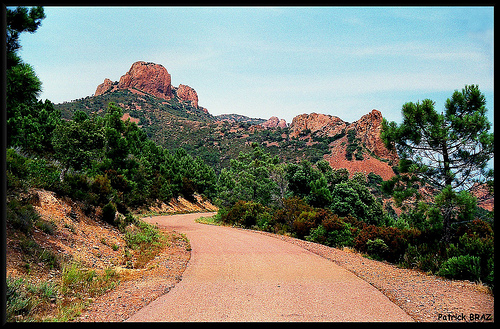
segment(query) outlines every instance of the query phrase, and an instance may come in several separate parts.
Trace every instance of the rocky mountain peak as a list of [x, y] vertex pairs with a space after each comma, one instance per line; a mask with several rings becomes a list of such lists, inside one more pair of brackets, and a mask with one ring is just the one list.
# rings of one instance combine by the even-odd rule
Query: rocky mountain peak
[[186, 102], [191, 103], [192, 106], [198, 108], [198, 96], [195, 90], [192, 88], [186, 85], [180, 84], [176, 91], [177, 95], [181, 100]]
[[159, 64], [149, 62], [139, 61], [133, 64], [128, 72], [120, 78], [119, 82], [115, 83], [106, 78], [103, 83], [98, 86], [95, 93], [95, 97], [109, 91], [113, 91], [117, 89], [122, 89], [135, 88], [160, 98], [168, 100], [172, 98], [171, 76], [168, 72], [166, 68]]
[[268, 120], [266, 121], [261, 124], [264, 128], [286, 128], [287, 126], [286, 120], [282, 119], [277, 118], [279, 117], [273, 116]]
[[325, 137], [332, 137], [339, 133], [347, 127], [347, 123], [335, 116], [328, 115], [324, 114], [313, 113], [309, 114], [302, 114], [297, 116], [293, 118], [290, 127], [290, 137], [297, 137], [304, 131], [309, 131], [312, 133], [316, 133]]

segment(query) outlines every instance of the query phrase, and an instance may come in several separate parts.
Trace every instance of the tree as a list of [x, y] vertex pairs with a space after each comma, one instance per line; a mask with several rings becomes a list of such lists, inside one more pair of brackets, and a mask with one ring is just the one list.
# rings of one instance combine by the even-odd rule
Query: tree
[[483, 181], [487, 175], [486, 170], [487, 163], [494, 155], [494, 134], [489, 132], [491, 125], [486, 117], [485, 97], [476, 85], [467, 85], [460, 91], [455, 91], [451, 98], [447, 99], [444, 113], [438, 113], [434, 107], [436, 103], [429, 99], [415, 103], [409, 102], [402, 106], [403, 123], [399, 125], [384, 119], [382, 123], [381, 137], [388, 148], [396, 148], [400, 157], [409, 162], [411, 172], [419, 177], [425, 182], [442, 191], [447, 190], [440, 197], [441, 210], [443, 215], [444, 235], [445, 240], [449, 239], [451, 221], [456, 220], [455, 212], [451, 210], [456, 207], [457, 192], [463, 190], [469, 190], [475, 183]]
[[415, 103], [409, 102], [402, 106], [403, 123], [399, 126], [394, 122], [388, 122], [383, 119], [381, 137], [389, 148], [396, 147], [400, 156], [409, 160], [419, 168], [418, 173], [433, 185], [442, 189], [449, 185], [454, 189], [468, 189], [484, 174], [487, 163], [492, 157], [494, 152], [494, 134], [489, 132], [491, 125], [486, 117], [485, 97], [475, 85], [464, 87], [461, 92], [455, 91], [451, 98], [447, 100], [445, 105], [446, 111], [440, 114], [434, 108], [435, 103], [429, 99]]
[[21, 33], [26, 32], [33, 33], [37, 30], [45, 16], [43, 7], [39, 6], [28, 9], [25, 7], [17, 7], [15, 10], [7, 9], [6, 16], [7, 26], [6, 30], [7, 34], [6, 39], [7, 61], [7, 69], [13, 66], [20, 63], [20, 58], [16, 56], [16, 51], [21, 48], [19, 41], [19, 37]]
[[[72, 168], [76, 170], [80, 170], [89, 167], [92, 161], [102, 158], [103, 154], [103, 148], [105, 144], [104, 128], [86, 115], [83, 111], [79, 111], [75, 113], [74, 120], [68, 122], [64, 122], [58, 125], [54, 131], [52, 142], [55, 152], [56, 157], [65, 165], [66, 169]], [[61, 177], [64, 178], [64, 170]]]
[[224, 206], [233, 206], [238, 200], [258, 202], [264, 206], [267, 206], [274, 201], [279, 201], [272, 199], [280, 194], [277, 183], [273, 179], [273, 172], [280, 160], [276, 157], [272, 157], [266, 153], [255, 143], [251, 152], [247, 153], [240, 153], [238, 159], [231, 159], [229, 168], [224, 168], [219, 176], [219, 198]]
[[36, 7], [29, 9], [25, 7], [19, 7], [15, 9], [7, 9], [6, 18], [7, 24], [6, 33], [7, 66], [6, 71], [7, 82], [6, 89], [7, 123], [7, 146], [20, 146], [28, 150], [38, 152], [51, 151], [50, 146], [51, 133], [60, 118], [59, 112], [55, 110], [50, 102], [43, 102], [36, 100], [41, 91], [42, 83], [36, 75], [32, 66], [22, 61], [17, 52], [21, 47], [19, 41], [20, 34], [24, 32], [34, 33], [38, 28], [45, 17], [43, 7]]

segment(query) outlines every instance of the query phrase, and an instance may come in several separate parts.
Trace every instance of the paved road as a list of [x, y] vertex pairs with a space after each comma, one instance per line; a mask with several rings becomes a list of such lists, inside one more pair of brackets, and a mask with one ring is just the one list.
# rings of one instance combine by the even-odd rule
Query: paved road
[[129, 318], [128, 321], [296, 321], [354, 321], [358, 322], [377, 321], [413, 321], [406, 313], [371, 285], [330, 261], [300, 247], [272, 237], [245, 230], [195, 223], [194, 220], [203, 214], [188, 214], [186, 215], [162, 216], [147, 218], [148, 222], [160, 225], [186, 234], [190, 241], [192, 249], [191, 259], [181, 281], [169, 292], [148, 305]]

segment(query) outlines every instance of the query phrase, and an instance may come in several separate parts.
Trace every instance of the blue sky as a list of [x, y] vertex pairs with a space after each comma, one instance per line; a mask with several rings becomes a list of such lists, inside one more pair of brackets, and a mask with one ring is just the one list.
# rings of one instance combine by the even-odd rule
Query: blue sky
[[493, 124], [493, 7], [45, 7], [46, 18], [36, 33], [22, 35], [20, 56], [33, 66], [43, 84], [42, 98], [58, 103], [92, 95], [106, 77], [116, 82], [138, 60], [162, 64], [171, 75], [173, 85], [186, 84], [197, 90], [200, 105], [207, 108], [211, 114], [233, 113], [262, 118], [277, 116], [290, 123], [295, 115], [314, 112], [334, 115], [351, 123], [375, 108], [381, 111], [385, 118], [401, 122], [401, 106], [406, 102], [414, 102], [428, 98], [435, 100], [437, 109], [444, 109], [444, 101], [467, 84], [477, 84], [486, 96], [490, 120]]

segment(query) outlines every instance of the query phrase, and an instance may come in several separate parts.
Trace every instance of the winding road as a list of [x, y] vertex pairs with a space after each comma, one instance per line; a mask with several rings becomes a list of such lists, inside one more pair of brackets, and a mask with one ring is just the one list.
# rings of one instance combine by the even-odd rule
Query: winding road
[[147, 222], [183, 233], [188, 237], [192, 248], [190, 261], [180, 282], [171, 290], [134, 314], [126, 321], [178, 321], [183, 322], [208, 321], [212, 322], [229, 321], [233, 322], [244, 321], [347, 321], [366, 322], [381, 321], [385, 322], [404, 321], [413, 321], [411, 317], [370, 284], [330, 261], [293, 244], [248, 230], [196, 223], [195, 219], [201, 216], [209, 216], [214, 213], [189, 214], [144, 218]]

